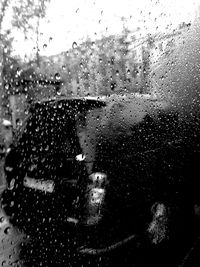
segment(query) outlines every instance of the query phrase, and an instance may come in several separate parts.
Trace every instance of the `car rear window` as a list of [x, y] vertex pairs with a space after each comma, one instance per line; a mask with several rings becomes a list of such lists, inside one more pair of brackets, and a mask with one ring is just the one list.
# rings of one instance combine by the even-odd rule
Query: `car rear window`
[[31, 109], [28, 117], [26, 121], [20, 130], [20, 132], [17, 137], [17, 146], [23, 146], [23, 151], [36, 151], [39, 153], [67, 153], [71, 155], [76, 154], [80, 152], [79, 140], [77, 134], [77, 125], [81, 126], [84, 128], [86, 123], [86, 117], [89, 111], [102, 106], [104, 104], [97, 101], [75, 100], [69, 100], [67, 101], [56, 101], [40, 103], [35, 104]]

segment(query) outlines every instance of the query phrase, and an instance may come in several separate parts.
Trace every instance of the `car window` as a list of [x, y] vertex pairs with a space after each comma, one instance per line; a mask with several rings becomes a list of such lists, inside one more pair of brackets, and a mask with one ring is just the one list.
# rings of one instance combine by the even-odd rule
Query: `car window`
[[[16, 251], [16, 261], [22, 264], [21, 255], [27, 251], [31, 254], [39, 255], [37, 259], [26, 256], [27, 266], [112, 266], [113, 258], [117, 258], [114, 266], [142, 266], [142, 258], [132, 262], [132, 250], [125, 247], [118, 253], [112, 251], [142, 235], [145, 246], [159, 244], [156, 253], [170, 240], [174, 245], [183, 235], [170, 239], [168, 233], [181, 225], [175, 220], [184, 214], [183, 207], [199, 218], [200, 202], [198, 195], [199, 184], [194, 173], [198, 170], [200, 117], [199, 118], [200, 87], [200, 4], [199, 0], [142, 0], [138, 1], [124, 0], [115, 1], [111, 0], [0, 0], [0, 185], [0, 199], [5, 202], [0, 210], [0, 240], [0, 255], [6, 254], [0, 261], [0, 265], [10, 266], [14, 261], [11, 254], [7, 256], [7, 247], [16, 248], [12, 239], [20, 240]], [[29, 225], [34, 225], [37, 236], [27, 230]], [[19, 224], [15, 226], [11, 221], [14, 216]], [[170, 224], [175, 216], [174, 229]], [[11, 231], [12, 235], [7, 235], [7, 226]], [[41, 217], [47, 224], [39, 223]], [[188, 197], [190, 190], [194, 198]], [[144, 255], [134, 251], [134, 255]], [[52, 248], [48, 249], [54, 238]], [[9, 216], [4, 210], [8, 209]], [[122, 255], [120, 262], [118, 255]], [[105, 251], [111, 252], [108, 256]]]

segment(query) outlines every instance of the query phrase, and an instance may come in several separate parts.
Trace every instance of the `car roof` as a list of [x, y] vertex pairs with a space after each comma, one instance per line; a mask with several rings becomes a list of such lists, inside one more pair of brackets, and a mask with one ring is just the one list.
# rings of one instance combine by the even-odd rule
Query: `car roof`
[[167, 103], [166, 102], [165, 100], [161, 99], [157, 96], [150, 94], [131, 93], [117, 94], [115, 94], [115, 93], [107, 96], [101, 96], [103, 95], [97, 96], [55, 96], [50, 98], [46, 98], [33, 102], [32, 105], [46, 103], [51, 103], [70, 101], [82, 101], [94, 103], [97, 102], [101, 102], [105, 104], [106, 104], [114, 102], [119, 102], [135, 100], [147, 102], [152, 103], [158, 103], [162, 105]]
[[35, 102], [33, 102], [33, 104], [40, 103], [54, 102], [63, 101], [79, 100], [86, 101], [102, 101], [102, 102], [106, 101], [107, 97], [105, 96], [89, 96], [85, 97], [71, 96], [54, 96], [56, 97], [47, 98], [41, 99], [43, 100], [38, 100]]
[[63, 104], [68, 103], [73, 106], [75, 105], [75, 107], [77, 103], [82, 103], [85, 107], [85, 105], [89, 107], [101, 107], [106, 106], [106, 99], [102, 97], [68, 97], [65, 96], [61, 97], [55, 97], [43, 99], [32, 103], [31, 104], [29, 108], [29, 112], [32, 113], [35, 109], [42, 108], [46, 106], [50, 107], [56, 105], [56, 106], [62, 103]]

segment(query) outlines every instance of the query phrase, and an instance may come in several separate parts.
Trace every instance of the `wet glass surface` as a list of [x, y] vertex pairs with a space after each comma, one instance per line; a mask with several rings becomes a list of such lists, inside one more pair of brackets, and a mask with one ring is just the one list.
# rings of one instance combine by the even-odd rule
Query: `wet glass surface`
[[109, 267], [114, 266], [155, 266], [194, 267], [200, 265], [199, 253], [200, 245], [199, 239], [200, 201], [199, 195], [200, 123], [200, 50], [199, 46], [200, 32], [200, 4], [198, 0], [176, 1], [152, 0], [132, 1], [76, 0], [72, 1], [58, 0], [1, 0], [0, 5], [0, 266], [21, 266], [25, 267], [50, 266], [84, 267], [89, 266]]

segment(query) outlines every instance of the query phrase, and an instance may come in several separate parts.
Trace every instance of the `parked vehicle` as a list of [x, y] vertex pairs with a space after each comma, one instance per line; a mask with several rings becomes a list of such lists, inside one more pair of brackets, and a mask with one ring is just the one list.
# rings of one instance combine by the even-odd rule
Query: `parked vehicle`
[[6, 156], [5, 167], [7, 182], [7, 187], [2, 197], [2, 206], [14, 224], [28, 232], [33, 232], [37, 229], [47, 230], [49, 237], [56, 231], [60, 231], [65, 236], [69, 243], [70, 238], [74, 249], [81, 255], [99, 255], [113, 251], [123, 245], [130, 243], [133, 249], [151, 244], [159, 247], [166, 243], [177, 244], [177, 239], [192, 240], [198, 231], [198, 214], [195, 210], [199, 204], [199, 183], [198, 178], [200, 146], [199, 141], [199, 119], [198, 114], [192, 114], [183, 109], [177, 108], [162, 100], [136, 96], [113, 97], [109, 100], [77, 98], [67, 98], [37, 103], [31, 108], [30, 113], [17, 135], [10, 151]]

